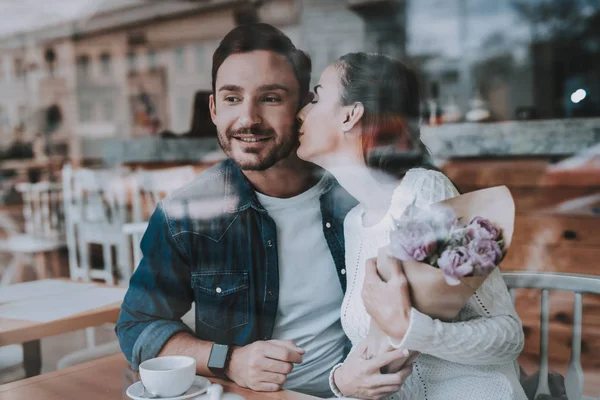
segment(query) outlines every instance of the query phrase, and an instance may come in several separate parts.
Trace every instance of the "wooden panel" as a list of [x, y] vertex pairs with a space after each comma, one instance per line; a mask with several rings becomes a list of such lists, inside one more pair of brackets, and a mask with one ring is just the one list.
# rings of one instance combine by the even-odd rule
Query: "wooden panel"
[[544, 245], [560, 245], [567, 246], [576, 245], [595, 246], [600, 249], [600, 218], [588, 217], [571, 217], [556, 215], [543, 215], [517, 214], [515, 222], [515, 230], [513, 238], [513, 244]]
[[459, 184], [473, 185], [483, 187], [487, 186], [506, 185], [512, 187], [528, 187], [532, 186], [545, 187], [570, 187], [577, 186], [581, 187], [600, 186], [600, 175], [596, 169], [587, 169], [568, 171], [551, 171], [552, 158], [542, 157], [534, 158], [477, 159], [452, 160], [442, 165], [442, 170], [454, 181]]
[[527, 187], [537, 185], [543, 178], [546, 173], [549, 159], [529, 159], [521, 160], [517, 159], [501, 160], [485, 160], [467, 160], [451, 161], [443, 165], [442, 169], [446, 175], [462, 188], [462, 185], [469, 186], [485, 187], [501, 185], [506, 185], [510, 187]]
[[517, 270], [540, 271], [575, 273], [598, 275], [600, 263], [600, 248], [589, 246], [557, 246], [531, 245], [522, 245], [514, 243], [511, 247], [506, 258], [501, 265], [501, 270]]
[[[532, 186], [526, 187], [518, 187], [507, 185], [509, 188], [514, 199], [517, 213], [522, 214], [527, 214], [538, 213], [540, 210], [552, 207], [562, 202], [589, 195], [600, 192], [600, 187], [561, 187], [549, 188]], [[470, 184], [461, 184], [453, 181], [463, 193], [498, 185], [488, 185], [478, 186]]]
[[581, 176], [571, 172], [566, 179], [557, 179], [556, 174], [549, 171], [550, 159], [544, 158], [536, 158], [534, 159], [474, 160], [453, 160], [443, 165], [441, 169], [463, 192], [467, 192], [492, 186], [505, 185], [509, 187], [516, 203], [517, 213], [537, 212], [543, 208], [547, 208], [567, 200], [600, 192], [600, 176], [597, 172], [591, 180], [588, 173]]

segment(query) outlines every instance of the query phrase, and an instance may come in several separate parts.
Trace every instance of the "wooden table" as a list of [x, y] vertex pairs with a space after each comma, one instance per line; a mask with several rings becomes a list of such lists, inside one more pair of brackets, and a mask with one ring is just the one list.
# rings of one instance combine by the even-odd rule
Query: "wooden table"
[[[21, 318], [7, 318], [3, 310], [7, 309], [7, 305], [19, 305], [28, 300], [17, 300], [13, 302], [4, 303], [0, 302], [0, 347], [12, 344], [23, 344], [25, 373], [28, 377], [39, 375], [41, 371], [41, 364], [40, 339], [52, 336], [99, 325], [116, 322], [120, 311], [121, 301], [98, 307], [94, 307], [82, 312], [62, 318], [55, 319], [48, 321], [39, 321], [28, 319], [25, 312]], [[26, 283], [33, 298], [35, 294], [35, 286], [45, 282], [67, 282], [73, 285], [89, 285], [89, 283], [72, 282], [62, 279], [54, 280], [38, 281]], [[70, 291], [66, 290], [51, 296], [59, 296], [63, 299], [76, 302], [80, 293], [74, 290]], [[10, 285], [9, 288], [14, 288], [24, 284]], [[45, 299], [51, 295], [38, 297], [37, 299]], [[44, 302], [36, 301], [36, 307]], [[99, 284], [93, 287], [108, 287]], [[122, 289], [124, 295], [126, 289]], [[37, 309], [36, 311], [45, 311]]]
[[[128, 387], [138, 380], [137, 374], [129, 368], [129, 364], [122, 354], [109, 357], [31, 378], [18, 381], [0, 386], [0, 399], [5, 400], [20, 400], [33, 399], [56, 400], [68, 400], [83, 399], [87, 400], [128, 399], [125, 393]], [[242, 389], [233, 383], [215, 379], [210, 380], [224, 385], [225, 392], [232, 392], [240, 395], [249, 400], [271, 399], [290, 400], [304, 400], [315, 399], [315, 397], [288, 391], [283, 391], [271, 393], [259, 393], [246, 389]]]

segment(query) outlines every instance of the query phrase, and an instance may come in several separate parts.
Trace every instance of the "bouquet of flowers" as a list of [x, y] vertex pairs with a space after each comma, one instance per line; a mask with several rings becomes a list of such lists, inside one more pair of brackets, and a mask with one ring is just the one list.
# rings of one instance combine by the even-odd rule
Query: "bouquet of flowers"
[[504, 243], [501, 230], [488, 219], [479, 216], [473, 217], [468, 224], [463, 224], [451, 208], [441, 207], [431, 210], [418, 209], [413, 202], [406, 210], [400, 219], [396, 220], [394, 229], [391, 234], [390, 247], [390, 254], [403, 262], [416, 261], [441, 269], [447, 284], [454, 286], [459, 285], [463, 277], [488, 275], [494, 268], [498, 266], [504, 255]]
[[389, 270], [387, 257], [391, 256], [403, 261], [404, 272], [409, 283], [413, 306], [421, 312], [439, 320], [452, 321], [470, 298], [487, 277], [500, 263], [506, 254], [511, 242], [514, 225], [514, 202], [508, 188], [501, 186], [468, 193], [433, 205], [427, 209], [418, 209], [414, 204], [409, 206], [401, 216], [395, 220], [395, 227], [390, 236], [390, 245], [382, 249], [378, 258], [378, 270], [383, 280], [389, 279]]

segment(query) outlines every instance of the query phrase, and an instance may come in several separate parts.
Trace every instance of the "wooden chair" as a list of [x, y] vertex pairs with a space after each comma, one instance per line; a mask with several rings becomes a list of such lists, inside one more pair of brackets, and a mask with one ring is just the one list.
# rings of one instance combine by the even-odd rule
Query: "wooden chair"
[[[42, 182], [33, 184], [25, 183], [18, 184], [16, 188], [22, 195], [24, 204], [23, 209], [25, 224], [25, 232], [10, 235], [0, 242], [0, 251], [13, 254], [15, 259], [3, 274], [0, 286], [7, 285], [14, 279], [21, 280], [24, 269], [27, 265], [35, 265], [39, 279], [48, 278], [46, 259], [47, 254], [57, 255], [57, 251], [66, 246], [64, 231], [62, 200], [62, 185], [58, 183]], [[59, 259], [55, 257], [52, 263], [53, 274], [59, 277], [60, 271]], [[14, 227], [9, 229], [14, 231]]]
[[503, 272], [503, 277], [510, 291], [514, 301], [516, 288], [540, 289], [542, 293], [541, 302], [540, 356], [539, 379], [535, 397], [550, 395], [548, 379], [549, 368], [548, 364], [549, 326], [549, 291], [554, 290], [569, 291], [574, 293], [574, 305], [572, 339], [572, 349], [570, 362], [565, 379], [566, 393], [569, 400], [592, 399], [583, 397], [584, 383], [584, 375], [580, 360], [581, 346], [583, 294], [600, 294], [600, 276], [543, 272]]

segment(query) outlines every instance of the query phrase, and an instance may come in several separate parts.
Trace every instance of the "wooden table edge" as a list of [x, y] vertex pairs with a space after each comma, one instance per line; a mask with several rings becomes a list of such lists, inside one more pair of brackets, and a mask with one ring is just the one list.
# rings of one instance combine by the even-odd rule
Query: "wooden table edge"
[[114, 355], [90, 361], [77, 365], [66, 368], [61, 370], [57, 370], [32, 377], [23, 379], [5, 384], [0, 385], [0, 392], [11, 390], [52, 379], [60, 376], [72, 374], [89, 368], [93, 368], [100, 362], [109, 362], [113, 359], [124, 357], [122, 354], [116, 354]]
[[[114, 355], [95, 360], [89, 361], [85, 363], [60, 370], [54, 371], [33, 377], [20, 380], [6, 384], [0, 385], [0, 393], [9, 391], [36, 384], [59, 377], [72, 374], [77, 373], [86, 369], [95, 368], [101, 363], [121, 362], [128, 363], [123, 354], [119, 353]], [[312, 396], [292, 391], [280, 391], [278, 392], [266, 392], [262, 393], [265, 398], [283, 400], [302, 400], [319, 399]], [[239, 387], [233, 382], [211, 377], [207, 377], [211, 382], [215, 382], [235, 390], [250, 390]], [[123, 387], [123, 393], [127, 389]]]
[[116, 302], [111, 304], [63, 318], [47, 322], [39, 322], [28, 320], [22, 320], [29, 325], [6, 332], [0, 332], [0, 346], [23, 343], [77, 330], [100, 325], [104, 323], [113, 323], [117, 321], [119, 315], [122, 302]]

